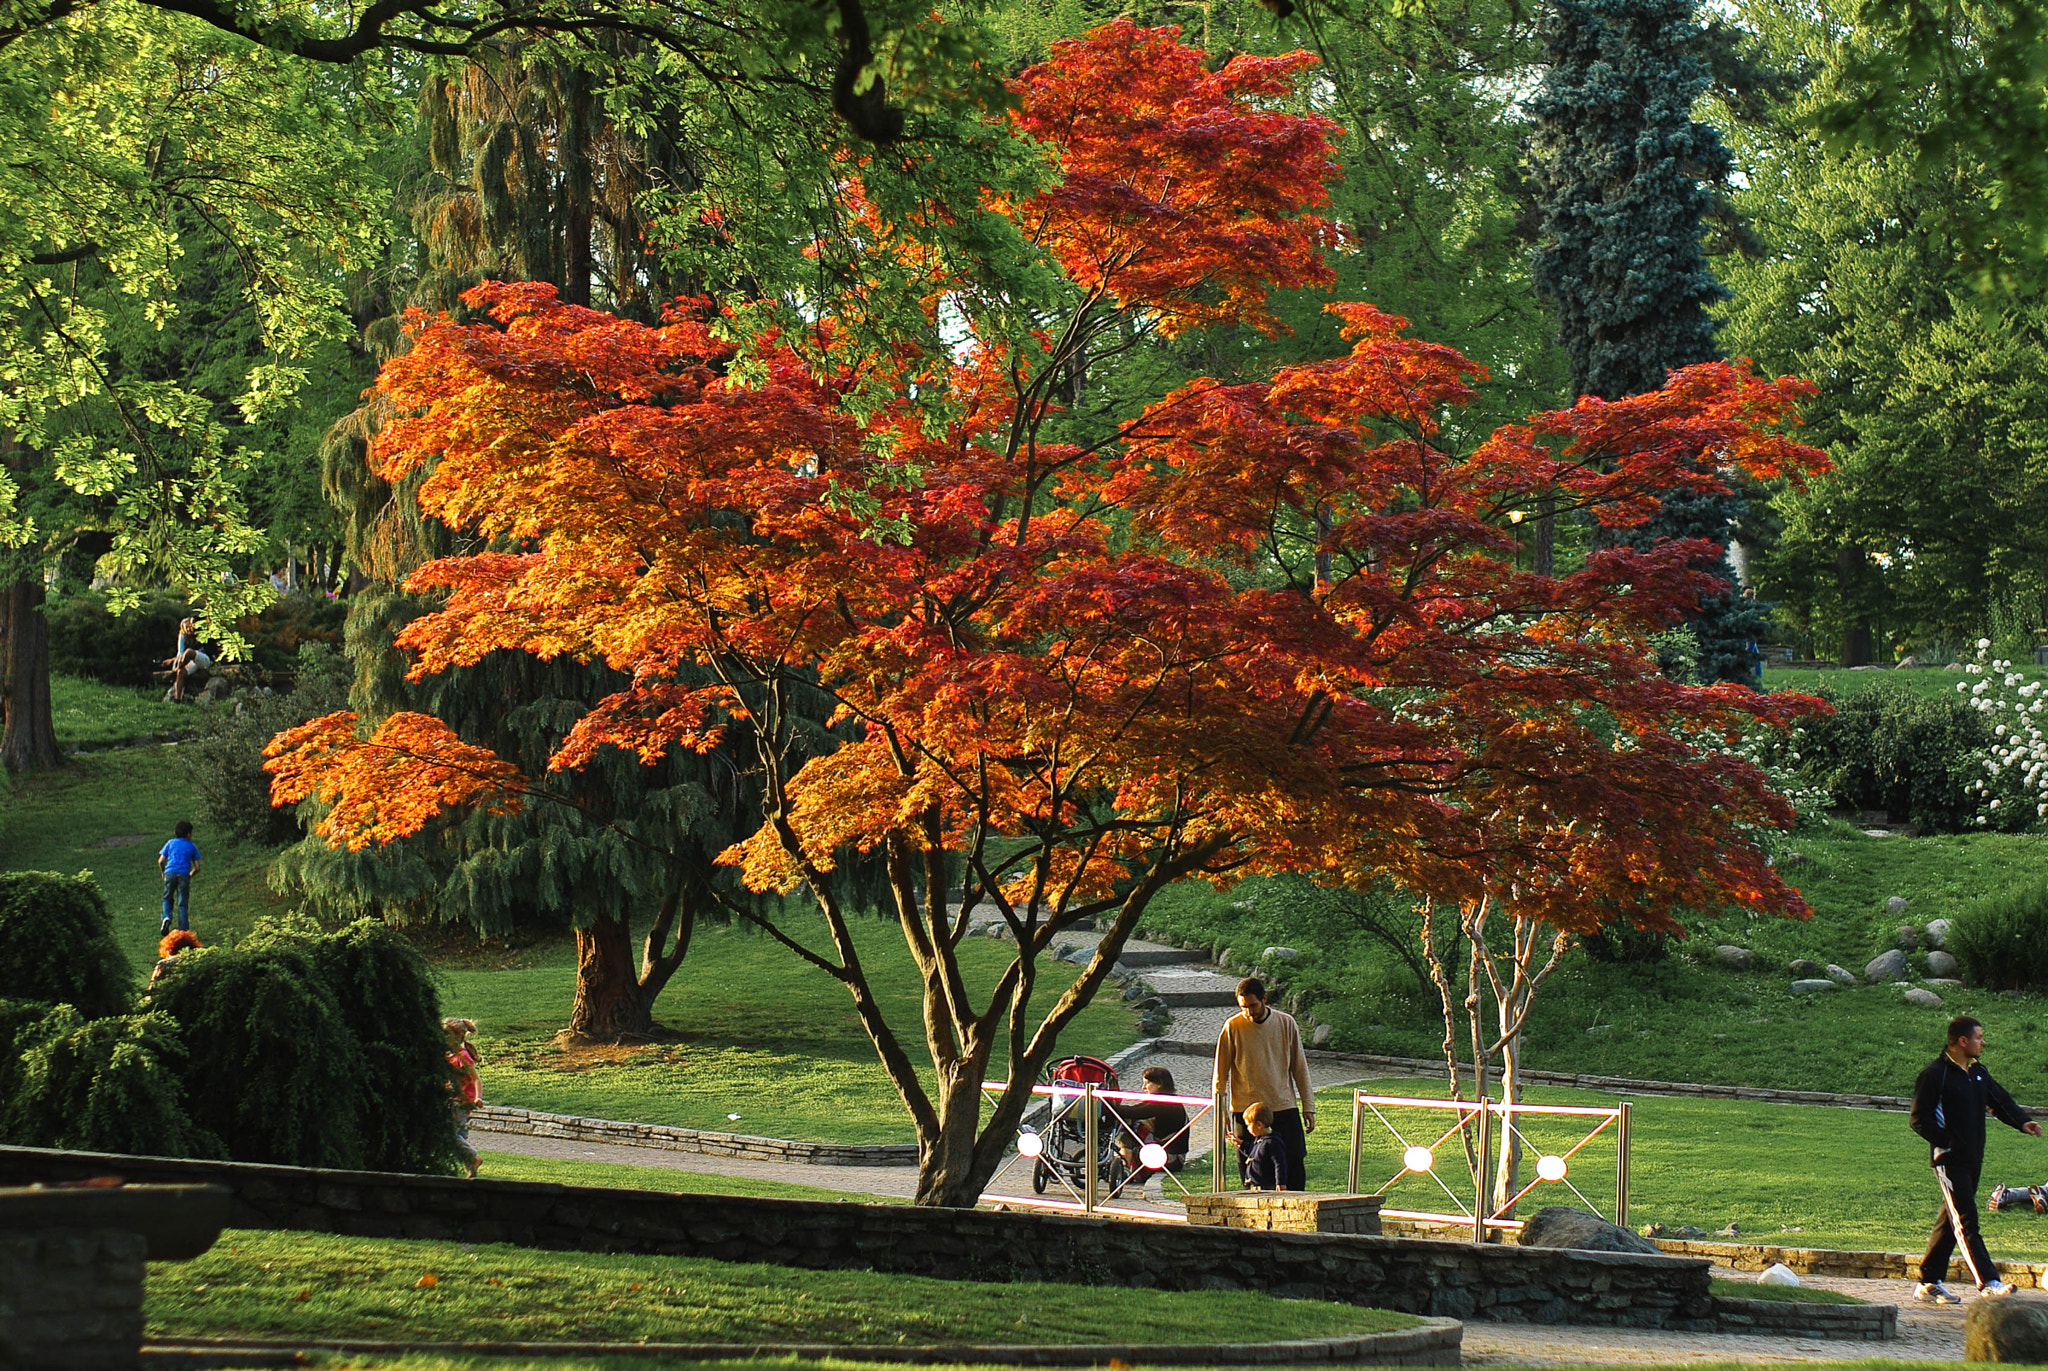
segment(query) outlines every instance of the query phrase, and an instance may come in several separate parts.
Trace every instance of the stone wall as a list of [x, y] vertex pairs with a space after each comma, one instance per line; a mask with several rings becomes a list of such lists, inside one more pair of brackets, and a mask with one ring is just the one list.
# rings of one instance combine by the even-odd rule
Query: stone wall
[[362, 1235], [502, 1242], [542, 1248], [637, 1252], [820, 1267], [853, 1267], [949, 1278], [1048, 1281], [1176, 1289], [1246, 1288], [1444, 1317], [1708, 1330], [1714, 1322], [1707, 1261], [1363, 1236], [1262, 1232], [991, 1210], [947, 1211], [904, 1206], [727, 1197], [101, 1155], [0, 1147], [0, 1183], [118, 1174], [131, 1181], [214, 1181], [234, 1191], [233, 1226], [307, 1229]]
[[1191, 1193], [1185, 1198], [1188, 1223], [1269, 1231], [1381, 1235], [1380, 1196], [1251, 1191], [1247, 1192]]
[[1725, 1333], [1857, 1341], [1884, 1341], [1897, 1339], [1897, 1306], [1880, 1304], [1830, 1305], [1756, 1299], [1716, 1297], [1717, 1330]]
[[[1921, 1255], [1895, 1252], [1798, 1248], [1774, 1245], [1688, 1240], [1655, 1239], [1657, 1247], [1670, 1254], [1703, 1257], [1737, 1270], [1762, 1270], [1780, 1262], [1798, 1273], [1858, 1279], [1918, 1280]], [[2048, 1289], [2048, 1263], [2001, 1261], [1997, 1263], [2002, 1278], [2020, 1289]], [[1962, 1259], [1958, 1256], [1951, 1261], [1950, 1279], [1974, 1283]]]
[[142, 1235], [120, 1229], [11, 1227], [0, 1234], [0, 1369], [31, 1371], [133, 1371], [138, 1366], [143, 1324], [142, 1300], [147, 1241]]

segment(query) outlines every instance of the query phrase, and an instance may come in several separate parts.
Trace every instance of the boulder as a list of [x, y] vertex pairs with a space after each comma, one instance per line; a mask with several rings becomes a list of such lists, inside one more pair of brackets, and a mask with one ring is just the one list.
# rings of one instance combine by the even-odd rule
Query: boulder
[[2042, 1364], [2048, 1361], [2048, 1301], [2034, 1296], [2020, 1295], [1997, 1299], [1976, 1299], [1969, 1302], [1964, 1318], [1965, 1360], [1970, 1361]]
[[1837, 987], [1836, 981], [1825, 978], [1802, 978], [1791, 982], [1788, 988], [1790, 994], [1797, 996], [1836, 991]]
[[1948, 978], [1931, 978], [1926, 979], [1924, 984], [1930, 987], [1960, 988], [1964, 985], [1960, 979]]
[[1315, 1027], [1312, 1037], [1312, 1045], [1319, 1048], [1324, 1047], [1331, 1041], [1332, 1029], [1329, 1024], [1319, 1024]]
[[1853, 985], [1856, 979], [1853, 973], [1845, 968], [1835, 964], [1829, 964], [1825, 969], [1825, 974], [1832, 980], [1841, 985]]
[[1661, 1249], [1638, 1234], [1608, 1222], [1591, 1213], [1566, 1206], [1549, 1206], [1528, 1219], [1519, 1239], [1519, 1245], [1592, 1251], [1660, 1255]]
[[1277, 960], [1285, 962], [1295, 960], [1299, 955], [1298, 951], [1292, 947], [1280, 946], [1268, 946], [1262, 950], [1262, 958]]
[[231, 683], [224, 677], [215, 676], [208, 680], [201, 691], [201, 698], [208, 703], [218, 703], [228, 698], [233, 688]]
[[1944, 1002], [1940, 996], [1934, 992], [1920, 987], [1910, 987], [1902, 992], [1902, 998], [1905, 1003], [1924, 1008], [1939, 1008]]
[[1926, 959], [1926, 969], [1930, 977], [1941, 978], [1954, 978], [1959, 970], [1959, 963], [1952, 954], [1941, 950], [1928, 952]]
[[1778, 868], [1791, 868], [1808, 864], [1812, 859], [1803, 853], [1795, 852], [1788, 852], [1774, 862]]
[[1930, 921], [1925, 927], [1924, 931], [1927, 947], [1936, 950], [1944, 950], [1951, 923], [1949, 919], [1943, 918]]
[[1917, 928], [1911, 925], [1902, 925], [1897, 928], [1895, 938], [1897, 947], [1903, 951], [1910, 952], [1917, 950], [1919, 946], [1919, 933]]
[[1893, 948], [1867, 962], [1864, 972], [1865, 978], [1871, 982], [1895, 981], [1905, 977], [1907, 964], [1904, 952]]
[[1713, 958], [1717, 964], [1727, 969], [1742, 972], [1750, 972], [1760, 969], [1762, 961], [1758, 954], [1746, 948], [1732, 945], [1719, 945], [1714, 949]]
[[1759, 1274], [1756, 1282], [1761, 1285], [1785, 1287], [1797, 1287], [1803, 1284], [1796, 1272], [1782, 1262], [1774, 1263]]
[[1907, 912], [1911, 902], [1902, 896], [1894, 895], [1886, 900], [1886, 910], [1894, 916], [1900, 916]]
[[1826, 973], [1826, 968], [1821, 964], [1809, 958], [1799, 958], [1790, 962], [1787, 969], [1789, 974], [1796, 978], [1823, 977]]

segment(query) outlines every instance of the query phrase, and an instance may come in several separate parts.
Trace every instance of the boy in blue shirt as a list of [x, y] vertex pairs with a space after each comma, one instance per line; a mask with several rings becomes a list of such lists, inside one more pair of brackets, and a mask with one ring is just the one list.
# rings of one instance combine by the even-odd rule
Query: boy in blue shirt
[[176, 906], [176, 927], [181, 930], [189, 928], [189, 904], [191, 880], [201, 857], [198, 847], [191, 841], [192, 825], [189, 821], [179, 821], [175, 826], [175, 836], [165, 844], [159, 855], [159, 866], [164, 878], [162, 920], [159, 937], [172, 931], [174, 898]]

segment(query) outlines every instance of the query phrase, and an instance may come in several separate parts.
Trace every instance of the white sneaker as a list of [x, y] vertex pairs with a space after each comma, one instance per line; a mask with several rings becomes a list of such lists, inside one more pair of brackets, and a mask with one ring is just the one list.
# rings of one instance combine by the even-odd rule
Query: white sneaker
[[2012, 1295], [2015, 1290], [2014, 1286], [2002, 1280], [1995, 1279], [1980, 1287], [1980, 1296], [1994, 1298], [2002, 1298]]
[[1940, 1305], [1961, 1303], [1960, 1298], [1940, 1282], [1918, 1284], [1915, 1289], [1915, 1298], [1921, 1302]]

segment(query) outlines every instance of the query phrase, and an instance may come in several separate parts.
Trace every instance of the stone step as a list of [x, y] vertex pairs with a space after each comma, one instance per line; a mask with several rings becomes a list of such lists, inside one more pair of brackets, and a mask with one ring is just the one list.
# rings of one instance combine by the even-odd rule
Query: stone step
[[1201, 954], [1173, 948], [1145, 945], [1127, 944], [1117, 963], [1118, 968], [1143, 969], [1168, 966], [1203, 964], [1204, 960]]
[[1155, 996], [1168, 1008], [1211, 1008], [1236, 1007], [1235, 990], [1174, 990], [1155, 988]]

